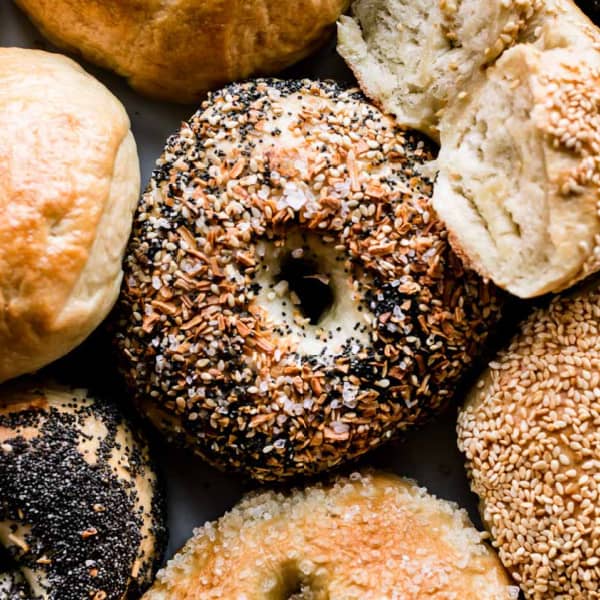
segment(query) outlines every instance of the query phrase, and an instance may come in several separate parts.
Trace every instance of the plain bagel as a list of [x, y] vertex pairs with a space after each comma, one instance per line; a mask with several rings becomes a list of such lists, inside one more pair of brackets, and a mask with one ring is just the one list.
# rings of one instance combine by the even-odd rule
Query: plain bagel
[[289, 493], [267, 492], [251, 494], [217, 522], [205, 524], [159, 574], [153, 588], [144, 596], [144, 600], [202, 600], [216, 599], [257, 600], [286, 598], [320, 600], [444, 600], [451, 599], [511, 600], [516, 598], [515, 587], [511, 585], [496, 556], [484, 543], [465, 512], [448, 502], [435, 498], [414, 483], [391, 475], [355, 473], [348, 478], [340, 478], [327, 485], [316, 485]]
[[122, 105], [108, 90], [71, 60], [56, 54], [18, 48], [0, 48], [0, 228], [0, 382], [34, 371], [65, 355], [85, 339], [107, 315], [117, 298], [122, 277], [121, 260], [131, 226], [132, 214], [139, 195], [140, 176], [137, 152], [128, 117]]
[[85, 58], [125, 76], [136, 90], [164, 100], [193, 103], [201, 101], [207, 91], [250, 76], [274, 74], [305, 57], [327, 40], [333, 32], [336, 19], [349, 4], [349, 0], [298, 0], [291, 2], [276, 0], [183, 0], [175, 2], [151, 0], [16, 0], [45, 35], [58, 46], [79, 53]]
[[501, 299], [450, 251], [444, 231], [430, 205], [431, 184], [418, 170], [431, 155], [425, 139], [397, 127], [355, 89], [343, 89], [331, 82], [261, 80], [230, 86], [212, 95], [169, 141], [139, 206], [125, 262], [126, 273], [115, 328], [121, 368], [142, 412], [170, 437], [182, 441], [217, 466], [243, 472], [264, 480], [322, 471], [361, 454], [440, 412], [448, 403], [460, 378], [473, 362], [500, 314]]

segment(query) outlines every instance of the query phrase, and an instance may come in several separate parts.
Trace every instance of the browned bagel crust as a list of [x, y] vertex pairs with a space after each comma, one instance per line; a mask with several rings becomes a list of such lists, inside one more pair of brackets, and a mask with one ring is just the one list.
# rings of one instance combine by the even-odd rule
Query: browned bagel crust
[[266, 491], [249, 495], [217, 522], [205, 524], [159, 574], [153, 588], [144, 596], [144, 600], [257, 600], [289, 598], [297, 600], [508, 600], [516, 598], [515, 591], [495, 554], [482, 540], [465, 512], [452, 503], [433, 497], [413, 482], [383, 473], [354, 473], [349, 477], [285, 493]]
[[121, 262], [140, 190], [140, 173], [137, 152], [126, 111], [116, 97], [72, 60], [58, 54], [20, 48], [0, 48], [0, 215], [0, 323], [0, 382], [36, 371], [73, 350], [105, 319], [117, 298], [122, 278]]
[[132, 87], [145, 94], [165, 100], [190, 103], [200, 101], [206, 92], [232, 81], [255, 75], [274, 74], [305, 57], [329, 38], [338, 17], [349, 5], [349, 0], [297, 0], [293, 2], [273, 0], [182, 0], [173, 3], [161, 0], [16, 0], [40, 29], [55, 45], [81, 54], [86, 59], [113, 70], [127, 78]]
[[[117, 318], [117, 341], [127, 382], [145, 414], [172, 437], [179, 438], [215, 465], [248, 473], [262, 480], [319, 472], [361, 454], [444, 409], [458, 382], [480, 351], [490, 327], [499, 319], [501, 303], [494, 290], [465, 268], [449, 248], [445, 232], [430, 207], [431, 184], [418, 170], [431, 155], [425, 139], [399, 128], [358, 93], [327, 82], [260, 81], [231, 86], [213, 95], [168, 143], [139, 207], [125, 263], [126, 275]], [[294, 235], [316, 249], [333, 265], [327, 276], [337, 281], [336, 303], [325, 331], [303, 322], [284, 295], [275, 312], [269, 304], [269, 283], [263, 274], [278, 247], [284, 247]]]

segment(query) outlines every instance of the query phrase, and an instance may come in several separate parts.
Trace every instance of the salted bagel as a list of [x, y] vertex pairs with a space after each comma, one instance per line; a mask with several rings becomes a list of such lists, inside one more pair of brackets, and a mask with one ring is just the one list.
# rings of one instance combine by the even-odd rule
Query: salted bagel
[[441, 149], [436, 167], [439, 171], [432, 203], [449, 231], [452, 247], [470, 267], [516, 295], [527, 298], [565, 289], [600, 269], [600, 124], [600, 104], [597, 91], [600, 78], [600, 32], [571, 0], [440, 0], [357, 0], [353, 5], [353, 18], [343, 17], [339, 30], [339, 50], [356, 74], [366, 94], [396, 116], [400, 124], [423, 130], [440, 142]]
[[143, 413], [172, 438], [181, 440], [218, 467], [241, 471], [263, 480], [318, 472], [361, 454], [445, 408], [460, 378], [472, 363], [501, 311], [497, 292], [464, 267], [448, 247], [445, 234], [430, 205], [431, 184], [418, 170], [431, 153], [423, 138], [400, 129], [356, 92], [329, 82], [260, 80], [231, 86], [211, 96], [168, 142], [139, 206], [125, 262], [126, 275], [116, 319], [115, 336], [126, 380]]
[[16, 0], [18, 4], [46, 36], [58, 46], [77, 53], [89, 60], [123, 75], [136, 90], [154, 97], [175, 102], [199, 102], [208, 90], [255, 75], [274, 74], [305, 57], [325, 42], [333, 32], [336, 19], [348, 6], [350, 0], [297, 0], [293, 2], [270, 0], [181, 0], [174, 2], [150, 0]]
[[459, 447], [465, 454], [473, 491], [479, 495], [482, 515], [505, 566], [519, 584], [528, 600], [591, 600], [600, 598], [600, 410], [600, 290], [597, 283], [570, 296], [555, 299], [547, 309], [540, 309], [528, 318], [510, 344], [490, 365], [470, 394], [458, 422]]
[[414, 483], [391, 475], [355, 473], [348, 478], [340, 478], [327, 485], [320, 484], [286, 493], [266, 491], [249, 495], [216, 523], [206, 523], [158, 575], [156, 582], [143, 600], [207, 600], [211, 599], [254, 600], [285, 598], [323, 600], [437, 600], [477, 598], [481, 600], [508, 600], [514, 597], [514, 590], [494, 553], [484, 543], [465, 512], [452, 503], [435, 498]]
[[85, 390], [63, 388], [54, 384], [39, 386], [27, 383], [20, 383], [1, 389], [0, 398], [0, 598], [11, 600], [120, 600], [138, 596], [150, 583], [161, 560], [166, 538], [163, 498], [150, 460], [148, 446], [139, 433], [134, 432], [112, 404], [90, 397]]

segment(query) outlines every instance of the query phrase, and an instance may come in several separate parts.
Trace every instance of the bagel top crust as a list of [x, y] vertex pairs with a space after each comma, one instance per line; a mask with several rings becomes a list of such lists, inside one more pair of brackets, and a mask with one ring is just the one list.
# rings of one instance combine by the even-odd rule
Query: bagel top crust
[[412, 482], [391, 475], [354, 473], [348, 478], [340, 478], [327, 485], [320, 484], [287, 494], [271, 491], [251, 494], [215, 523], [208, 523], [194, 532], [194, 536], [157, 576], [157, 581], [143, 600], [203, 600], [227, 598], [251, 600], [285, 598], [324, 600], [379, 600], [383, 598], [409, 600], [440, 600], [480, 598], [487, 600], [507, 600], [517, 597], [496, 555], [484, 543], [465, 512], [449, 502], [437, 499]]
[[140, 173], [136, 148], [126, 111], [117, 98], [73, 61], [57, 54], [21, 48], [0, 48], [0, 239], [0, 382], [34, 372], [73, 350], [104, 320], [116, 300], [122, 277], [121, 263], [140, 189]]
[[338, 17], [349, 5], [349, 0], [297, 0], [293, 2], [269, 0], [16, 0], [18, 4], [53, 44], [79, 54], [87, 60], [111, 69], [127, 78], [131, 86], [140, 92], [164, 100], [188, 103], [198, 102], [207, 92], [231, 81], [244, 79], [255, 74], [276, 73], [307, 56], [329, 38]]
[[[211, 96], [177, 134], [170, 138], [139, 207], [125, 262], [126, 274], [117, 317], [116, 336], [123, 372], [142, 409], [160, 428], [188, 443], [213, 463], [266, 479], [320, 471], [362, 453], [445, 406], [458, 380], [478, 353], [501, 310], [498, 297], [450, 251], [444, 231], [430, 205], [431, 184], [418, 170], [432, 156], [423, 138], [400, 129], [354, 89], [343, 89], [330, 82], [260, 80], [231, 86]], [[296, 313], [285, 319], [264, 310], [263, 296], [268, 289], [260, 265], [297, 233], [326, 246], [345, 272], [338, 296], [355, 300], [339, 319], [340, 332], [321, 331]], [[307, 331], [317, 340], [318, 352], [306, 352], [301, 342]]]
[[489, 528], [504, 565], [520, 584], [527, 599], [536, 600], [564, 599], [589, 600], [600, 598], [600, 502], [600, 292], [597, 280], [593, 284], [569, 296], [555, 298], [548, 308], [535, 311], [523, 324], [508, 348], [491, 363], [469, 395], [458, 421], [459, 448], [465, 454], [473, 491], [479, 495], [482, 518]]

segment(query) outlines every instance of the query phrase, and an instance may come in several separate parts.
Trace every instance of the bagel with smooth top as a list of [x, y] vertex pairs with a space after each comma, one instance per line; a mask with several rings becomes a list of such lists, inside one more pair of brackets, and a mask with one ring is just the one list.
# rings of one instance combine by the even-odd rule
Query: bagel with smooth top
[[184, 0], [173, 2], [153, 0], [16, 0], [18, 4], [46, 36], [55, 44], [126, 77], [131, 85], [140, 92], [164, 100], [188, 103], [198, 103], [207, 92], [232, 81], [244, 79], [254, 75], [274, 74], [307, 56], [325, 42], [334, 31], [336, 19], [348, 6], [350, 0], [298, 0], [293, 3], [274, 0]]
[[419, 170], [432, 153], [424, 138], [398, 127], [356, 91], [330, 82], [259, 80], [233, 85], [211, 95], [192, 119], [170, 138], [140, 204], [125, 261], [126, 276], [114, 327], [122, 372], [141, 411], [167, 435], [188, 445], [215, 465], [269, 480], [319, 472], [358, 456], [442, 411], [448, 404], [457, 384], [480, 352], [490, 329], [499, 319], [502, 299], [493, 288], [465, 268], [449, 248], [445, 232], [430, 205], [431, 183]]
[[107, 315], [117, 298], [122, 277], [121, 260], [130, 229], [133, 211], [138, 198], [140, 175], [136, 148], [125, 109], [107, 89], [68, 58], [55, 54], [26, 49], [0, 48], [0, 211], [3, 217], [0, 221], [0, 382], [34, 371], [65, 355], [85, 339]]
[[266, 491], [249, 495], [217, 522], [205, 524], [157, 576], [157, 581], [143, 600], [204, 600], [215, 599], [258, 600], [286, 598], [324, 600], [380, 600], [384, 598], [408, 600], [446, 600], [450, 598], [490, 600], [516, 599], [515, 591], [497, 558], [468, 519], [467, 513], [451, 503], [435, 498], [414, 483], [391, 475], [355, 473], [348, 478], [340, 478], [327, 485], [320, 484], [286, 493]]

